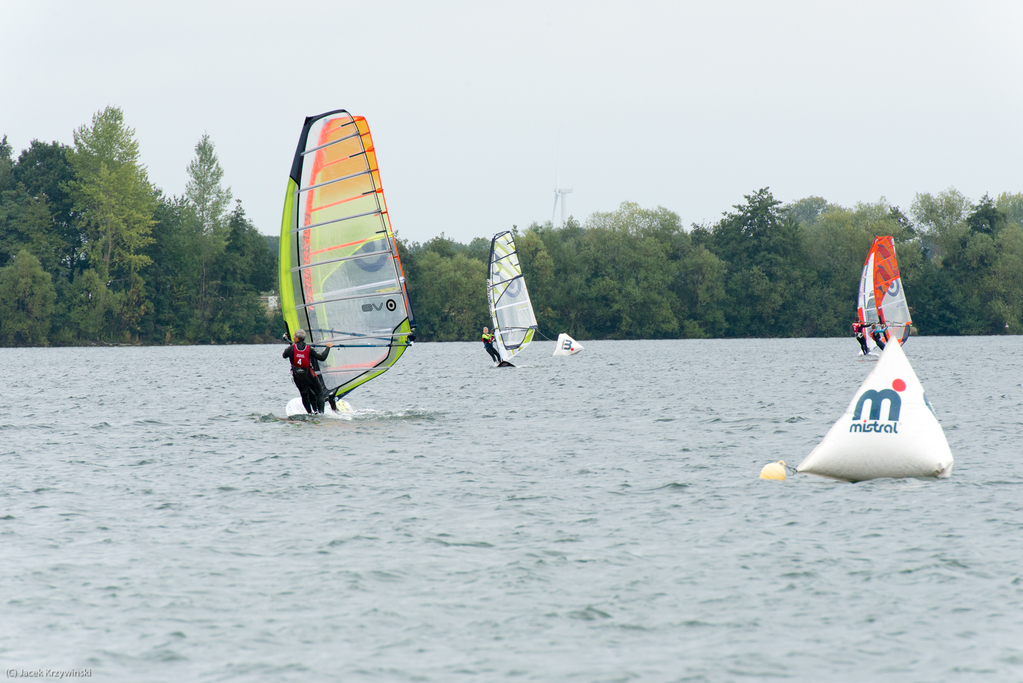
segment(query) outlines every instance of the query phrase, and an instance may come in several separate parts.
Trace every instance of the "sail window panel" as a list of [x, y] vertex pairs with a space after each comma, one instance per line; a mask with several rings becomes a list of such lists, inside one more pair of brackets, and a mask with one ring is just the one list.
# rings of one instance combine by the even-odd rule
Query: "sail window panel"
[[320, 303], [308, 309], [310, 317], [310, 326], [318, 341], [334, 340], [337, 345], [329, 355], [326, 362], [320, 364], [323, 377], [329, 391], [337, 388], [386, 361], [390, 352], [390, 342], [400, 343], [404, 340], [393, 340], [392, 333], [407, 317], [401, 292], [351, 300]]
[[[393, 258], [389, 252], [377, 256], [309, 267], [308, 272], [314, 284], [310, 304], [326, 300], [348, 299], [378, 295], [400, 293], [400, 286], [394, 274]], [[359, 267], [366, 264], [366, 268]]]
[[518, 335], [520, 342], [525, 333], [527, 328], [537, 325], [528, 300], [505, 307], [494, 309], [502, 334]]

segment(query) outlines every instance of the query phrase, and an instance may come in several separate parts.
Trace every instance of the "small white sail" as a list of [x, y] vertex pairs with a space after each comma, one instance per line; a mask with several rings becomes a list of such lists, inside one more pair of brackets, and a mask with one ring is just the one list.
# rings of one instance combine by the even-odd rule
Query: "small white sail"
[[877, 478], [932, 477], [950, 477], [953, 465], [953, 457], [942, 429], [900, 344], [894, 340], [886, 346], [878, 363], [853, 397], [845, 413], [834, 425], [822, 441], [797, 468], [798, 472], [853, 482]]
[[503, 362], [507, 362], [515, 355], [525, 349], [532, 340], [537, 328], [537, 323], [525, 283], [512, 233], [505, 231], [494, 236], [491, 243], [487, 294], [496, 346]]
[[568, 356], [576, 354], [583, 350], [584, 347], [575, 340], [565, 333], [560, 333], [557, 341], [553, 356]]

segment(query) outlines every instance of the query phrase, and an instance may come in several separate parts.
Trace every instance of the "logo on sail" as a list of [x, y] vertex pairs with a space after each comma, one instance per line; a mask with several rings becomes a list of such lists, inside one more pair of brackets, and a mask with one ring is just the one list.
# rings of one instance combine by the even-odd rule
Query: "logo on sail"
[[[897, 425], [901, 409], [901, 398], [898, 393], [906, 388], [905, 382], [897, 378], [893, 383], [893, 388], [880, 390], [868, 389], [858, 398], [853, 415], [853, 423], [850, 427], [850, 433], [882, 433], [897, 434]], [[884, 401], [888, 401], [887, 424], [882, 424], [881, 417]], [[863, 418], [864, 408], [869, 401], [870, 406], [868, 416]]]

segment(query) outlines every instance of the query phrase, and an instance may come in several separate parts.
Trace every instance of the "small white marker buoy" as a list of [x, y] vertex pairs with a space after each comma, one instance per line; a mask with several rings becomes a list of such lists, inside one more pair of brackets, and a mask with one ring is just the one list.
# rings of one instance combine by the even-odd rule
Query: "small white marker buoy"
[[784, 461], [779, 461], [776, 463], [771, 463], [764, 466], [761, 471], [760, 476], [761, 479], [776, 480], [786, 481], [786, 473]]

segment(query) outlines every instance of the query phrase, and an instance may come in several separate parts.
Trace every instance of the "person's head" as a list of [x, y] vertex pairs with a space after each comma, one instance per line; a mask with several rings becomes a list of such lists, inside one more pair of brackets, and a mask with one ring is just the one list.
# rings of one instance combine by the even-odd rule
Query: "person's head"
[[305, 331], [301, 329], [297, 329], [293, 336], [295, 341], [298, 342], [304, 341], [306, 337]]
[[489, 329], [488, 327], [484, 327], [483, 329], [483, 333], [485, 334], [489, 333]]

